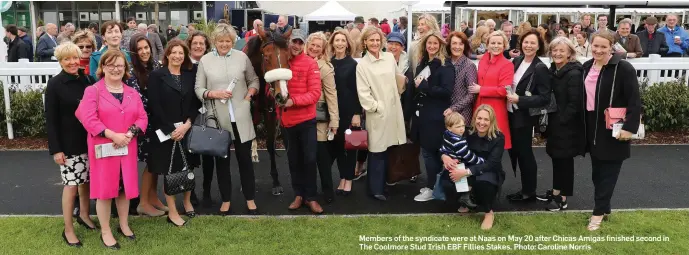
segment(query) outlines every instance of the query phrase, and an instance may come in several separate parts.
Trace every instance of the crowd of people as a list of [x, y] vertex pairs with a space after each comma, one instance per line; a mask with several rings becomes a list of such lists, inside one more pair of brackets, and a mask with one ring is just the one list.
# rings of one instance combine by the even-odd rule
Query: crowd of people
[[[632, 37], [602, 29], [586, 35], [588, 25], [574, 36], [544, 36], [542, 29], [521, 24], [515, 33], [511, 23], [503, 22], [499, 31], [490, 19], [473, 31], [463, 26], [457, 31], [442, 31], [432, 14], [418, 17], [418, 39], [407, 43], [407, 17], [389, 28], [372, 19], [367, 26], [360, 20], [328, 35], [319, 31], [308, 35], [295, 31], [284, 41], [290, 54], [289, 67], [293, 74], [287, 85], [290, 94], [279, 117], [284, 130], [294, 199], [287, 207], [293, 211], [305, 206], [316, 215], [324, 212], [318, 200], [332, 204], [336, 197], [351, 194], [353, 182], [366, 175], [369, 197], [386, 202], [386, 174], [401, 170], [390, 167], [389, 156], [398, 145], [417, 145], [426, 170], [426, 182], [414, 200], [424, 202], [436, 199], [447, 184], [468, 178], [470, 191], [459, 194], [459, 213], [484, 212], [481, 229], [491, 229], [494, 221], [493, 207], [506, 176], [501, 159], [506, 149], [520, 171], [522, 188], [507, 195], [509, 201], [522, 204], [542, 200], [546, 209], [556, 211], [567, 209], [567, 198], [574, 195], [574, 157], [590, 154], [595, 205], [586, 229], [596, 231], [611, 212], [611, 199], [624, 160], [630, 157], [630, 140], [639, 128], [641, 107], [636, 69], [624, 59], [645, 54], [646, 50], [619, 52], [614, 46], [619, 42], [628, 45]], [[193, 207], [198, 205], [194, 190], [183, 192], [183, 212], [176, 208], [175, 194], [165, 194], [166, 205], [158, 197], [157, 178], [184, 169], [203, 168], [203, 206], [214, 206], [209, 189], [215, 169], [221, 197], [218, 214], [230, 216], [232, 187], [230, 157], [199, 156], [179, 149], [198, 116], [214, 115], [219, 129], [229, 132], [236, 159], [248, 215], [260, 214], [255, 196], [255, 170], [251, 160], [251, 142], [257, 138], [250, 108], [259, 88], [259, 79], [246, 53], [233, 49], [239, 33], [231, 26], [221, 22], [210, 36], [196, 30], [184, 29], [164, 44], [154, 28], [128, 19], [127, 30], [116, 20], [60, 37], [55, 26], [49, 23], [37, 49], [40, 58], [58, 61], [63, 71], [49, 80], [46, 91], [46, 119], [50, 153], [60, 170], [63, 183], [62, 208], [65, 224], [62, 237], [69, 246], [82, 246], [74, 230], [73, 221], [88, 229], [100, 228], [102, 245], [114, 250], [120, 247], [109, 224], [113, 199], [119, 220], [118, 233], [129, 239], [137, 239], [127, 220], [132, 198], [139, 215], [166, 216], [169, 223], [180, 228], [197, 215]], [[535, 130], [547, 139], [546, 151], [552, 160], [553, 175], [552, 188], [538, 194], [537, 165], [531, 143]], [[667, 18], [667, 26], [657, 30], [661, 33], [676, 33], [680, 39], [670, 39], [668, 55], [689, 46], [687, 34]], [[359, 127], [367, 131], [368, 150], [349, 150], [344, 147], [348, 134]], [[624, 111], [624, 123], [618, 135], [613, 137], [609, 111]], [[578, 62], [578, 36], [584, 36], [591, 59], [583, 63]], [[89, 217], [89, 199], [95, 199], [98, 225]], [[331, 166], [338, 161], [339, 185], [333, 186]], [[103, 146], [109, 144], [125, 155], [104, 155]], [[147, 164], [140, 181], [136, 162]], [[549, 69], [539, 57], [549, 55], [552, 60]], [[72, 216], [77, 196], [81, 213]], [[275, 32], [293, 31], [282, 23]], [[322, 180], [319, 194], [317, 175]], [[547, 109], [546, 123], [541, 109]], [[480, 58], [478, 68], [472, 61]]]

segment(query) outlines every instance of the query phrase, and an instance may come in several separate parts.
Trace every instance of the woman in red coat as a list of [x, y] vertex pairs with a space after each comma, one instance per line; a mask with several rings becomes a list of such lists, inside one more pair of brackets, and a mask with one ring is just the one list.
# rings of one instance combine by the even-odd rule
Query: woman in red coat
[[507, 38], [502, 31], [496, 31], [490, 34], [487, 45], [489, 53], [488, 57], [485, 57], [480, 60], [478, 68], [478, 83], [468, 87], [470, 93], [478, 94], [474, 109], [483, 104], [488, 104], [494, 109], [496, 114], [498, 127], [505, 137], [505, 149], [511, 149], [511, 139], [508, 120], [506, 101], [507, 91], [506, 87], [511, 87], [513, 82], [514, 70], [513, 64], [502, 55], [508, 43]]

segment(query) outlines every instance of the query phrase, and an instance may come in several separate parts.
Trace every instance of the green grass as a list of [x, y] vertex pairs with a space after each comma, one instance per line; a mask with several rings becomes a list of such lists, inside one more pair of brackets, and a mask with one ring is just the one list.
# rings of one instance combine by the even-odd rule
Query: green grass
[[[321, 217], [276, 218], [272, 217], [248, 218], [208, 216], [195, 218], [184, 228], [173, 228], [162, 218], [132, 218], [130, 223], [139, 240], [131, 242], [116, 234], [122, 247], [120, 254], [299, 254], [367, 254], [394, 253], [389, 251], [361, 251], [359, 244], [364, 243], [371, 245], [377, 242], [364, 242], [359, 240], [359, 235], [396, 237], [401, 235], [414, 237], [427, 236], [506, 238], [510, 235], [517, 236], [541, 236], [551, 237], [556, 235], [569, 237], [644, 236], [665, 236], [667, 241], [653, 242], [592, 242], [588, 241], [556, 242], [522, 242], [526, 244], [563, 244], [590, 245], [591, 251], [517, 251], [513, 250], [491, 251], [399, 251], [394, 254], [610, 254], [686, 254], [689, 249], [689, 211], [636, 211], [632, 212], [615, 212], [610, 222], [604, 222], [600, 230], [592, 233], [585, 229], [589, 213], [533, 214], [496, 214], [496, 222], [493, 229], [487, 232], [480, 230], [480, 216], [445, 215], [441, 216]], [[88, 231], [81, 227], [76, 227], [77, 234], [85, 245], [81, 250], [64, 246], [61, 236], [62, 217], [0, 217], [0, 254], [94, 254], [111, 253], [103, 248], [97, 231]], [[514, 241], [496, 242], [477, 241], [461, 242], [436, 242], [436, 244], [469, 243], [480, 245], [503, 244], [513, 248]], [[424, 244], [415, 242], [393, 242], [378, 242], [378, 244]]]

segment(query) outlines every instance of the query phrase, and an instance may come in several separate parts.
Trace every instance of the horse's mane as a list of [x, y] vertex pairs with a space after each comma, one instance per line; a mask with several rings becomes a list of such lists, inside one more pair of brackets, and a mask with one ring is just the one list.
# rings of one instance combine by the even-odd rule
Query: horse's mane
[[[246, 53], [249, 57], [253, 56], [260, 55], [261, 51], [261, 47], [263, 43], [259, 36], [252, 36], [249, 40], [246, 45], [247, 52]], [[288, 45], [288, 41], [284, 38], [277, 32], [270, 32], [266, 31], [266, 37], [268, 41], [274, 43], [278, 47], [283, 49], [287, 49]]]

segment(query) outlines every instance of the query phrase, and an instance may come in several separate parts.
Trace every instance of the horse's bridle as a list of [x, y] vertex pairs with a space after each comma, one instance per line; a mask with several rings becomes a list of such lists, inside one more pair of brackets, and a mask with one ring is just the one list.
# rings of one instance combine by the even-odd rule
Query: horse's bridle
[[[278, 99], [275, 94], [275, 81], [266, 84], [270, 84], [269, 91], [268, 91], [270, 96], [280, 105], [284, 105], [287, 99], [281, 99], [283, 98]], [[266, 60], [265, 56], [263, 53], [263, 49], [269, 45], [274, 44], [275, 44], [274, 41], [270, 40], [269, 41], [262, 44], [261, 47], [261, 53], [262, 63], [261, 67], [264, 74], [266, 73], [266, 64], [268, 64], [268, 60]], [[280, 54], [279, 47], [274, 47], [275, 53], [277, 57], [277, 60], [278, 68], [289, 68], [289, 66], [285, 67], [282, 66], [281, 62], [281, 58]]]

